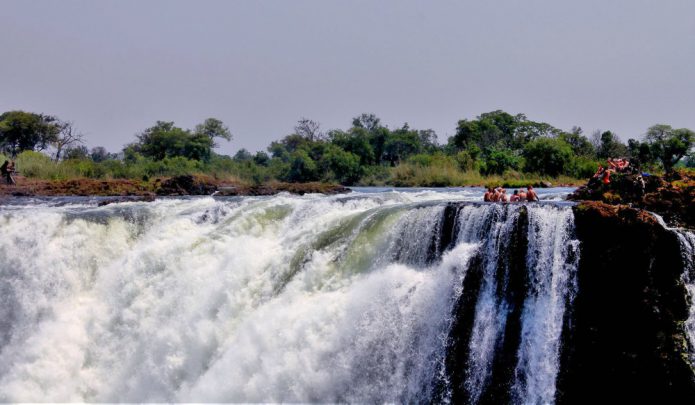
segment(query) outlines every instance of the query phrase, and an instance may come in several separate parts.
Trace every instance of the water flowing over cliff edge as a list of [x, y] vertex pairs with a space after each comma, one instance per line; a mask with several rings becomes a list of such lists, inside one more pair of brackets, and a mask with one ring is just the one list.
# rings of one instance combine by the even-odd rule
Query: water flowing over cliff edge
[[[599, 376], [614, 379], [617, 389], [647, 378], [655, 389], [688, 394], [694, 387], [689, 348], [695, 345], [695, 308], [689, 294], [694, 294], [691, 233], [674, 231], [628, 210], [614, 212], [598, 206], [576, 206], [564, 203], [518, 204], [486, 204], [473, 202], [467, 193], [393, 192], [270, 197], [166, 199], [151, 203], [133, 202], [98, 207], [74, 201], [66, 203], [27, 202], [0, 207], [0, 220], [4, 236], [0, 243], [0, 401], [365, 401], [499, 403], [552, 403], [590, 397], [580, 390]], [[628, 246], [598, 237], [607, 229], [630, 241]], [[634, 255], [626, 268], [609, 264]]]

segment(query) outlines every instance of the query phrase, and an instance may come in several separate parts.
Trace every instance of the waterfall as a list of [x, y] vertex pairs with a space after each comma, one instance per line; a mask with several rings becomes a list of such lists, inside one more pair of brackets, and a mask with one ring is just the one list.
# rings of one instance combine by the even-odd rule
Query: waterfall
[[[455, 400], [456, 391], [463, 388], [470, 403], [478, 401], [501, 384], [509, 388], [509, 401], [523, 403], [553, 402], [565, 314], [576, 289], [575, 272], [580, 249], [574, 237], [572, 208], [559, 205], [484, 204], [465, 202], [455, 193], [412, 193], [388, 192], [327, 197], [278, 195], [271, 197], [162, 199], [152, 203], [132, 202], [97, 207], [87, 201], [52, 204], [37, 202], [0, 206], [0, 221], [4, 236], [0, 241], [0, 402], [80, 401], [115, 402], [423, 402]], [[471, 312], [471, 327], [460, 336], [452, 335], [463, 309]], [[466, 341], [460, 365], [450, 359], [458, 340]], [[509, 373], [499, 373], [500, 349], [515, 360], [503, 366]]]
[[691, 350], [691, 363], [695, 368], [695, 234], [691, 232], [679, 232], [679, 239], [681, 243], [683, 258], [685, 264], [683, 277], [690, 299], [690, 304], [689, 316], [685, 324]]
[[[481, 207], [464, 207], [460, 216], [459, 239], [480, 244], [482, 279], [475, 306], [475, 311], [469, 343], [465, 386], [470, 403], [478, 403], [488, 389], [494, 369], [494, 364], [510, 337], [505, 335], [509, 318], [514, 313], [520, 312], [519, 342], [514, 354], [517, 362], [512, 381], [502, 382], [511, 386], [510, 401], [517, 403], [553, 403], [555, 396], [555, 384], [559, 368], [560, 337], [564, 326], [565, 311], [577, 290], [576, 273], [579, 257], [579, 242], [574, 237], [573, 215], [571, 209], [551, 206], [488, 205]], [[524, 253], [525, 283], [528, 287], [527, 291], [512, 291], [521, 284], [510, 285], [511, 272], [521, 269], [513, 266], [512, 242], [526, 240], [528, 245]], [[528, 219], [526, 234], [520, 224], [520, 215], [523, 209]], [[515, 310], [514, 294], [524, 296], [522, 308]]]
[[683, 272], [681, 278], [686, 288], [690, 304], [689, 311], [689, 315], [685, 323], [685, 330], [689, 341], [690, 357], [691, 366], [695, 371], [695, 233], [685, 229], [669, 227], [659, 214], [651, 213], [664, 228], [674, 233], [679, 242], [683, 266]]
[[490, 225], [490, 229], [486, 233], [486, 240], [482, 247], [483, 261], [483, 283], [477, 300], [475, 317], [470, 345], [468, 376], [466, 383], [473, 403], [478, 401], [492, 370], [491, 366], [497, 345], [502, 338], [507, 316], [506, 303], [498, 293], [498, 265], [507, 263], [504, 259], [505, 249], [514, 237], [521, 237], [513, 233], [515, 224], [518, 217], [518, 211], [499, 205], [489, 205], [482, 214], [486, 219], [482, 222]]
[[579, 241], [574, 238], [573, 213], [569, 210], [561, 210], [551, 207], [534, 207], [529, 210], [529, 221], [527, 267], [530, 272], [531, 289], [523, 306], [521, 340], [518, 356], [514, 393], [519, 402], [528, 404], [553, 403], [555, 396], [555, 383], [559, 368], [560, 337], [562, 332], [565, 310], [572, 300], [577, 288], [576, 273], [579, 260]]
[[689, 316], [685, 324], [691, 350], [691, 363], [695, 368], [695, 234], [687, 231], [678, 232], [679, 240], [681, 245], [683, 260], [685, 265], [684, 267], [683, 280], [686, 286], [690, 299], [690, 303]]
[[675, 229], [674, 231], [678, 237], [681, 248], [682, 259], [684, 264], [684, 270], [682, 278], [688, 293], [690, 301], [689, 316], [685, 323], [686, 332], [689, 340], [690, 354], [690, 363], [695, 370], [695, 233], [685, 230]]

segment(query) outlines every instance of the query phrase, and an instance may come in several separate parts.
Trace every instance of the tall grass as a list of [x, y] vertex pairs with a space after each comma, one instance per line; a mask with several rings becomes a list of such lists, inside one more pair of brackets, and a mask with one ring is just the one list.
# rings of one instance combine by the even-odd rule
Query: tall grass
[[[168, 158], [156, 161], [139, 157], [133, 161], [109, 160], [97, 162], [87, 159], [75, 159], [56, 162], [40, 152], [24, 151], [16, 157], [16, 167], [23, 177], [50, 180], [62, 180], [78, 178], [107, 179], [134, 179], [146, 181], [151, 178], [190, 174], [210, 176], [215, 179], [235, 183], [260, 184], [282, 179], [285, 168], [274, 163], [268, 166], [257, 165], [251, 161], [237, 161], [227, 157], [217, 156], [208, 162], [201, 162], [180, 157]], [[468, 161], [440, 154], [415, 157], [394, 167], [378, 166], [366, 166], [364, 176], [357, 184], [379, 186], [386, 185], [406, 187], [437, 187], [481, 185], [492, 186], [521, 187], [546, 181], [555, 184], [579, 184], [584, 181], [567, 175], [554, 178], [532, 174], [509, 171], [501, 175], [484, 176]], [[0, 162], [6, 158], [0, 154]]]
[[[252, 178], [253, 174], [236, 162], [231, 161], [232, 165], [221, 165], [216, 162], [205, 163], [180, 157], [167, 158], [157, 161], [141, 158], [128, 162], [117, 160], [108, 160], [100, 162], [95, 162], [89, 159], [70, 159], [57, 162], [41, 152], [26, 151], [19, 154], [15, 159], [16, 167], [20, 175], [29, 178], [49, 180], [62, 180], [80, 178], [105, 179], [129, 179], [148, 180], [154, 177], [165, 177], [189, 174], [206, 174], [218, 179], [238, 182], [245, 178]], [[269, 180], [269, 176], [259, 176], [264, 181]], [[4, 155], [0, 155], [1, 162], [7, 159]]]
[[417, 186], [426, 187], [475, 186], [502, 186], [512, 188], [524, 187], [530, 185], [536, 185], [542, 182], [548, 182], [554, 185], [561, 184], [571, 184], [575, 185], [582, 184], [586, 180], [567, 176], [550, 177], [531, 173], [522, 173], [510, 170], [502, 175], [482, 175], [478, 170], [461, 170], [455, 163], [446, 162], [442, 163], [436, 163], [426, 166], [410, 163], [404, 163], [388, 169], [388, 175], [379, 179], [372, 177], [364, 178], [361, 185], [389, 185], [401, 187], [413, 187]]

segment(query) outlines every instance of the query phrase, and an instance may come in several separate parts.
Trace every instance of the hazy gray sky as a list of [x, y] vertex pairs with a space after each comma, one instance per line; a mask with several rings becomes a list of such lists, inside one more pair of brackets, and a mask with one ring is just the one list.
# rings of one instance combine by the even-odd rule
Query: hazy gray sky
[[188, 129], [210, 116], [222, 119], [231, 128], [235, 139], [218, 150], [230, 154], [243, 147], [255, 151], [291, 132], [296, 120], [303, 116], [320, 122], [324, 129], [349, 127], [352, 117], [364, 112], [375, 112], [390, 128], [408, 122], [411, 127], [435, 129], [442, 143], [455, 131], [457, 120], [500, 108], [567, 129], [579, 124], [588, 133], [595, 129], [612, 129], [624, 139], [641, 136], [652, 123], [695, 128], [695, 1], [586, 0], [460, 1], [67, 1], [0, 0], [0, 111], [18, 109], [53, 114], [72, 121], [87, 135], [88, 146], [102, 145], [114, 152], [133, 140], [135, 134], [159, 120], [168, 120]]

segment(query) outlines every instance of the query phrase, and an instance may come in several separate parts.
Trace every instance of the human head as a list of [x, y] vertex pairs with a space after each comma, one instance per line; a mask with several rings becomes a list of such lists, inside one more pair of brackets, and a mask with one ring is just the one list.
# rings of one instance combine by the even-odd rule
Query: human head
[[533, 190], [533, 186], [531, 185], [530, 185], [526, 188], [529, 190]]
[[518, 195], [519, 194], [519, 190], [514, 190], [514, 195]]

